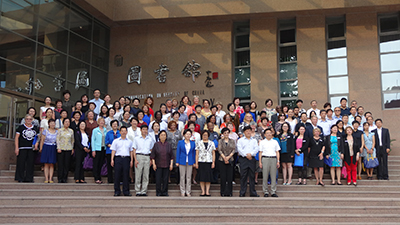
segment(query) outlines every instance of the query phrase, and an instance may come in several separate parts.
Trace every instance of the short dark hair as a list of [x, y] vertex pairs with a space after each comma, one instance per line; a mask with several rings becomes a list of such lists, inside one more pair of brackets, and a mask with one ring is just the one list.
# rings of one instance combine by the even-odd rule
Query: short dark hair
[[131, 124], [133, 120], [134, 120], [139, 123], [138, 119], [136, 117], [132, 117], [130, 120], [130, 122]]
[[59, 102], [63, 103], [64, 102], [60, 99], [58, 99], [55, 101], [55, 105], [56, 104]]
[[115, 123], [116, 121], [117, 125], [119, 125], [119, 121], [115, 119], [110, 122], [110, 126], [114, 125], [112, 124]]
[[180, 117], [180, 113], [177, 111], [176, 111], [172, 113], [172, 117], [174, 117], [177, 113]]
[[201, 108], [203, 107], [200, 105], [196, 105], [195, 108], [195, 110], [200, 107]]
[[229, 103], [227, 106], [228, 112], [230, 107], [230, 106], [234, 105], [234, 103]]
[[193, 118], [193, 116], [196, 117], [197, 120], [197, 116], [193, 113], [192, 114], [191, 113], [188, 117], [189, 122], [192, 116]]
[[165, 130], [161, 130], [158, 135], [159, 135], [160, 137], [161, 133], [165, 133], [166, 136], [168, 136], [166, 131]]
[[180, 105], [179, 105], [178, 109], [181, 109], [179, 108], [184, 107], [186, 110], [186, 106], [182, 104]]
[[49, 126], [50, 122], [55, 122], [55, 120], [54, 119], [50, 119], [48, 120], [48, 124]]
[[[263, 132], [265, 135], [266, 131], [271, 131], [272, 133], [272, 129], [270, 128], [266, 128]], [[303, 124], [303, 126], [304, 126], [304, 125]]]
[[327, 114], [330, 110], [333, 114], [333, 110], [331, 109], [326, 110]]
[[[160, 123], [156, 121], [154, 121], [151, 127], [154, 131], [154, 127], [156, 123], [157, 124], [160, 126]], [[142, 129], [143, 124], [141, 127]], [[148, 127], [146, 124], [147, 128], [148, 128]], [[145, 124], [144, 123], [144, 125], [145, 125]]]
[[183, 134], [184, 136], [187, 132], [191, 132], [189, 133], [192, 134], [192, 131], [189, 129], [185, 129], [187, 130], [184, 130]]
[[382, 119], [379, 118], [375, 120], [375, 123], [379, 121], [382, 123], [383, 123]]
[[357, 121], [355, 119], [352, 123], [352, 125], [353, 125], [357, 123], [359, 125], [361, 124]]
[[127, 130], [127, 127], [125, 126], [121, 126], [120, 129], [121, 132], [122, 130], [123, 129]]
[[26, 112], [26, 114], [29, 114], [29, 112], [32, 108], [35, 112], [35, 114], [33, 116], [37, 115], [36, 114], [36, 109], [33, 107], [29, 107]]
[[188, 121], [187, 126], [189, 129], [189, 126], [193, 124], [196, 128], [196, 123], [193, 121]]
[[203, 130], [201, 133], [201, 138], [202, 138], [204, 133], [207, 133], [208, 137], [210, 137], [210, 131], [206, 130]]
[[273, 100], [269, 98], [265, 100], [265, 104], [266, 106], [268, 102], [271, 101], [271, 107], [273, 104]]
[[221, 134], [222, 134], [227, 131], [230, 132], [230, 130], [226, 127], [225, 127], [221, 130]]
[[252, 130], [253, 129], [249, 126], [245, 126], [243, 129], [243, 133], [248, 130]]
[[93, 90], [93, 94], [94, 93], [97, 91], [99, 91], [101, 93], [100, 89], [97, 88]]
[[[142, 130], [144, 128], [148, 129], [148, 125], [144, 124], [142, 124], [140, 128]], [[158, 122], [154, 122], [152, 126], [153, 128], [154, 126], [154, 124]]]
[[62, 109], [60, 112], [60, 116], [63, 112], [66, 112], [68, 117], [68, 113], [66, 110]]
[[326, 110], [322, 109], [320, 111], [320, 115], [322, 112], [326, 112]]
[[140, 104], [140, 99], [139, 98], [135, 98], [131, 101], [134, 102], [136, 100], [138, 100]]
[[210, 107], [210, 111], [211, 110], [214, 108], [218, 110], [217, 106], [215, 105], [214, 105]]
[[346, 117], [350, 117], [346, 114], [342, 116], [342, 118]]
[[296, 104], [300, 102], [303, 103], [303, 100], [299, 99], [296, 101]]
[[65, 117], [67, 118], [64, 118], [62, 122], [63, 122], [63, 125], [67, 119], [68, 120], [71, 122], [71, 119], [69, 117]]
[[79, 103], [83, 104], [81, 103], [83, 102], [79, 100], [75, 102], [75, 106]]
[[326, 102], [323, 107], [324, 108], [329, 107], [327, 106], [332, 107], [331, 103], [327, 102]]
[[81, 112], [77, 111], [74, 111], [72, 117], [76, 116], [75, 115], [75, 114], [79, 114], [80, 117], [82, 115]]
[[340, 99], [340, 101], [341, 103], [344, 99], [347, 103], [347, 98], [344, 97]]
[[62, 94], [64, 97], [65, 94], [69, 94], [71, 97], [71, 92], [68, 90], [64, 90]]

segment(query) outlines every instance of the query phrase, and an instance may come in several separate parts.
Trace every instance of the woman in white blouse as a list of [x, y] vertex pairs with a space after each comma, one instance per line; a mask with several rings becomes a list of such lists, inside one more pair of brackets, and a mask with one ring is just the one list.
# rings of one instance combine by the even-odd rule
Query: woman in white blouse
[[202, 131], [202, 141], [199, 141], [196, 146], [196, 169], [198, 169], [199, 178], [201, 190], [202, 192], [200, 196], [211, 196], [209, 192], [210, 187], [213, 176], [212, 170], [215, 166], [215, 151], [216, 149], [213, 141], [209, 141], [210, 132], [207, 130]]

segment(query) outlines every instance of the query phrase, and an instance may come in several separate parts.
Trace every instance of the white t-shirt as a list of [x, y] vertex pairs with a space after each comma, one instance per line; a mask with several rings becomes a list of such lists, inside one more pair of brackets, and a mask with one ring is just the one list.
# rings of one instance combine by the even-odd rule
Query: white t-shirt
[[259, 148], [262, 153], [262, 156], [266, 156], [271, 157], [276, 156], [276, 152], [280, 151], [281, 150], [279, 144], [276, 140], [272, 139], [271, 140], [265, 139], [259, 143]]

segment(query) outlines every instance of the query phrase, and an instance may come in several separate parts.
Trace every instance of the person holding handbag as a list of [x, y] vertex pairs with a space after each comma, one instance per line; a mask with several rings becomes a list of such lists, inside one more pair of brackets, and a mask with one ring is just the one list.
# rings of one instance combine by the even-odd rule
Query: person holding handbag
[[[308, 153], [308, 146], [309, 142], [308, 138], [305, 137], [305, 129], [306, 131], [305, 125], [301, 124], [298, 128], [298, 136], [295, 137], [295, 143], [296, 147], [295, 152], [295, 164], [296, 164], [296, 158], [302, 156], [303, 158], [303, 162], [301, 166], [303, 166], [298, 168], [298, 181], [295, 185], [306, 185], [307, 183], [307, 173]], [[294, 165], [294, 166], [298, 166], [296, 165]]]
[[[331, 134], [325, 138], [326, 158], [327, 159], [331, 159], [330, 172], [332, 181], [331, 185], [342, 185], [341, 180], [341, 176], [342, 160], [340, 156], [343, 152], [343, 137], [340, 135], [338, 135], [338, 129], [337, 125], [332, 125], [331, 130]], [[337, 184], [335, 181], [335, 174], [337, 178]]]
[[347, 184], [350, 185], [352, 181], [354, 186], [357, 186], [357, 164], [359, 157], [360, 146], [357, 146], [357, 142], [354, 140], [352, 127], [348, 126], [345, 130], [345, 131], [347, 135], [344, 140], [344, 150], [342, 154], [341, 155], [341, 159], [344, 159], [347, 172]]
[[[362, 136], [361, 137], [362, 140], [361, 155], [364, 155], [366, 160], [368, 160], [368, 158], [376, 158], [376, 150], [374, 146], [375, 146], [375, 133], [371, 132], [369, 132], [369, 124], [366, 122], [364, 122], [363, 126], [363, 130], [364, 132]], [[372, 180], [373, 178], [373, 167], [369, 168], [366, 168], [367, 175], [369, 180]]]

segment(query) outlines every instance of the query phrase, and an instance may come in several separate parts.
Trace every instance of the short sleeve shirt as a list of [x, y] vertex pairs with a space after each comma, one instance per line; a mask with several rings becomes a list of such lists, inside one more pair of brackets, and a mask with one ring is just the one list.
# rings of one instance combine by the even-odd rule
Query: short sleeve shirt
[[28, 127], [24, 124], [20, 126], [19, 126], [16, 132], [16, 133], [20, 134], [19, 139], [19, 149], [32, 149], [33, 142], [35, 138], [35, 136], [39, 134], [39, 129], [35, 126]]

